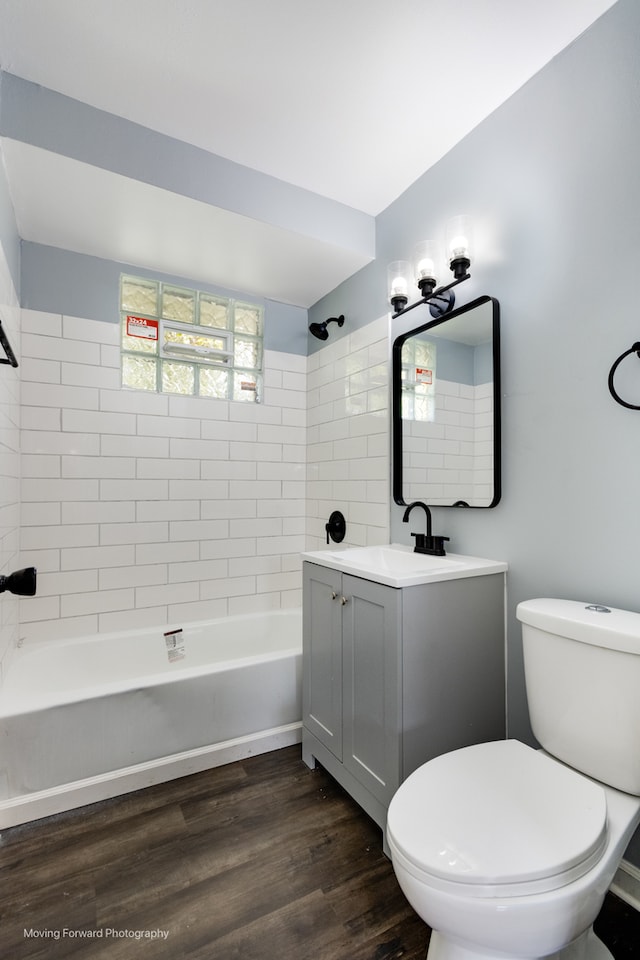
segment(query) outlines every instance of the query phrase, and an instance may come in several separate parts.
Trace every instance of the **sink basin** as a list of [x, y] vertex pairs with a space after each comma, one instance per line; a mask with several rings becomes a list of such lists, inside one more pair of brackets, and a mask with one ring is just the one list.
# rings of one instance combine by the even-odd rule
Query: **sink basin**
[[402, 587], [443, 580], [494, 573], [506, 570], [506, 563], [455, 554], [437, 556], [415, 553], [411, 547], [399, 544], [389, 544], [366, 547], [349, 547], [342, 549], [330, 549], [305, 553], [302, 559], [394, 587]]
[[438, 556], [416, 553], [399, 545], [383, 545], [379, 546], [348, 548], [343, 551], [329, 551], [333, 557], [346, 564], [352, 564], [395, 574], [426, 572], [431, 572], [437, 569], [452, 569], [461, 564], [456, 559], [445, 556]]

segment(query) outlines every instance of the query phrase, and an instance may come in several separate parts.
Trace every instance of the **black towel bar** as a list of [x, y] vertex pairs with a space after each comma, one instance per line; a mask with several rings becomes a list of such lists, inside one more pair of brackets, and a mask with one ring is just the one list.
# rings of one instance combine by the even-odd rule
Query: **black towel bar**
[[632, 347], [620, 355], [613, 364], [609, 373], [608, 382], [609, 391], [614, 399], [621, 405], [629, 409], [640, 410], [640, 405], [630, 403], [620, 398], [614, 387], [614, 375], [622, 360], [634, 352], [640, 360], [640, 341], [636, 341]]

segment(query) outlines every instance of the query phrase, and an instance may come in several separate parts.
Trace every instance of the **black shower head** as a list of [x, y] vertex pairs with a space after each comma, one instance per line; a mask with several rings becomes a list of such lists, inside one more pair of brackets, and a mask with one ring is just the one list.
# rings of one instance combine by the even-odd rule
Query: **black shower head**
[[309, 331], [317, 338], [321, 340], [327, 340], [329, 336], [327, 325], [326, 321], [322, 323], [312, 323], [309, 327]]
[[328, 339], [329, 335], [327, 327], [330, 322], [337, 322], [339, 327], [342, 327], [344, 323], [344, 315], [340, 315], [339, 317], [332, 317], [321, 323], [316, 322], [309, 325], [309, 331], [317, 338], [324, 341]]

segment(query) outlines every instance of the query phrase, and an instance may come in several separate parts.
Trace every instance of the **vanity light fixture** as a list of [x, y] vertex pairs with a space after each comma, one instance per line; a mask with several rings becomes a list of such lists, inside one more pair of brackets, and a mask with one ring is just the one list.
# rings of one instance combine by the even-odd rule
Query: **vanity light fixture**
[[327, 328], [330, 322], [337, 322], [338, 326], [342, 327], [344, 323], [344, 315], [340, 315], [339, 317], [332, 317], [321, 323], [316, 322], [309, 325], [309, 330], [312, 334], [312, 335], [321, 340], [327, 340], [329, 337], [329, 332]]
[[[453, 282], [437, 287], [437, 280], [440, 270], [438, 245], [433, 241], [422, 242], [416, 246], [413, 265], [407, 261], [396, 261], [388, 265], [388, 278], [389, 300], [394, 310], [393, 319], [422, 304], [429, 304], [431, 315], [435, 318], [442, 317], [453, 309], [455, 298], [452, 288], [470, 278], [469, 269], [471, 261], [471, 241], [472, 233], [470, 217], [461, 215], [450, 220], [446, 229], [446, 246], [448, 265], [454, 276]], [[413, 280], [421, 292], [421, 298], [408, 305], [410, 284]]]

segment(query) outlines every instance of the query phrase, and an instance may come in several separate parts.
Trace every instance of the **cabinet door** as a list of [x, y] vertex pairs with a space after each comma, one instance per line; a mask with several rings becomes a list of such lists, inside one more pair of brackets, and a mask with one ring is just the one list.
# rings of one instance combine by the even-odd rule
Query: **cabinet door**
[[304, 563], [303, 650], [303, 723], [338, 759], [342, 761], [342, 638], [341, 573], [312, 563]]
[[380, 802], [387, 804], [399, 785], [400, 767], [401, 606], [401, 591], [349, 576], [343, 576], [343, 596], [346, 602], [343, 606], [343, 668], [344, 672], [343, 703], [343, 763]]

